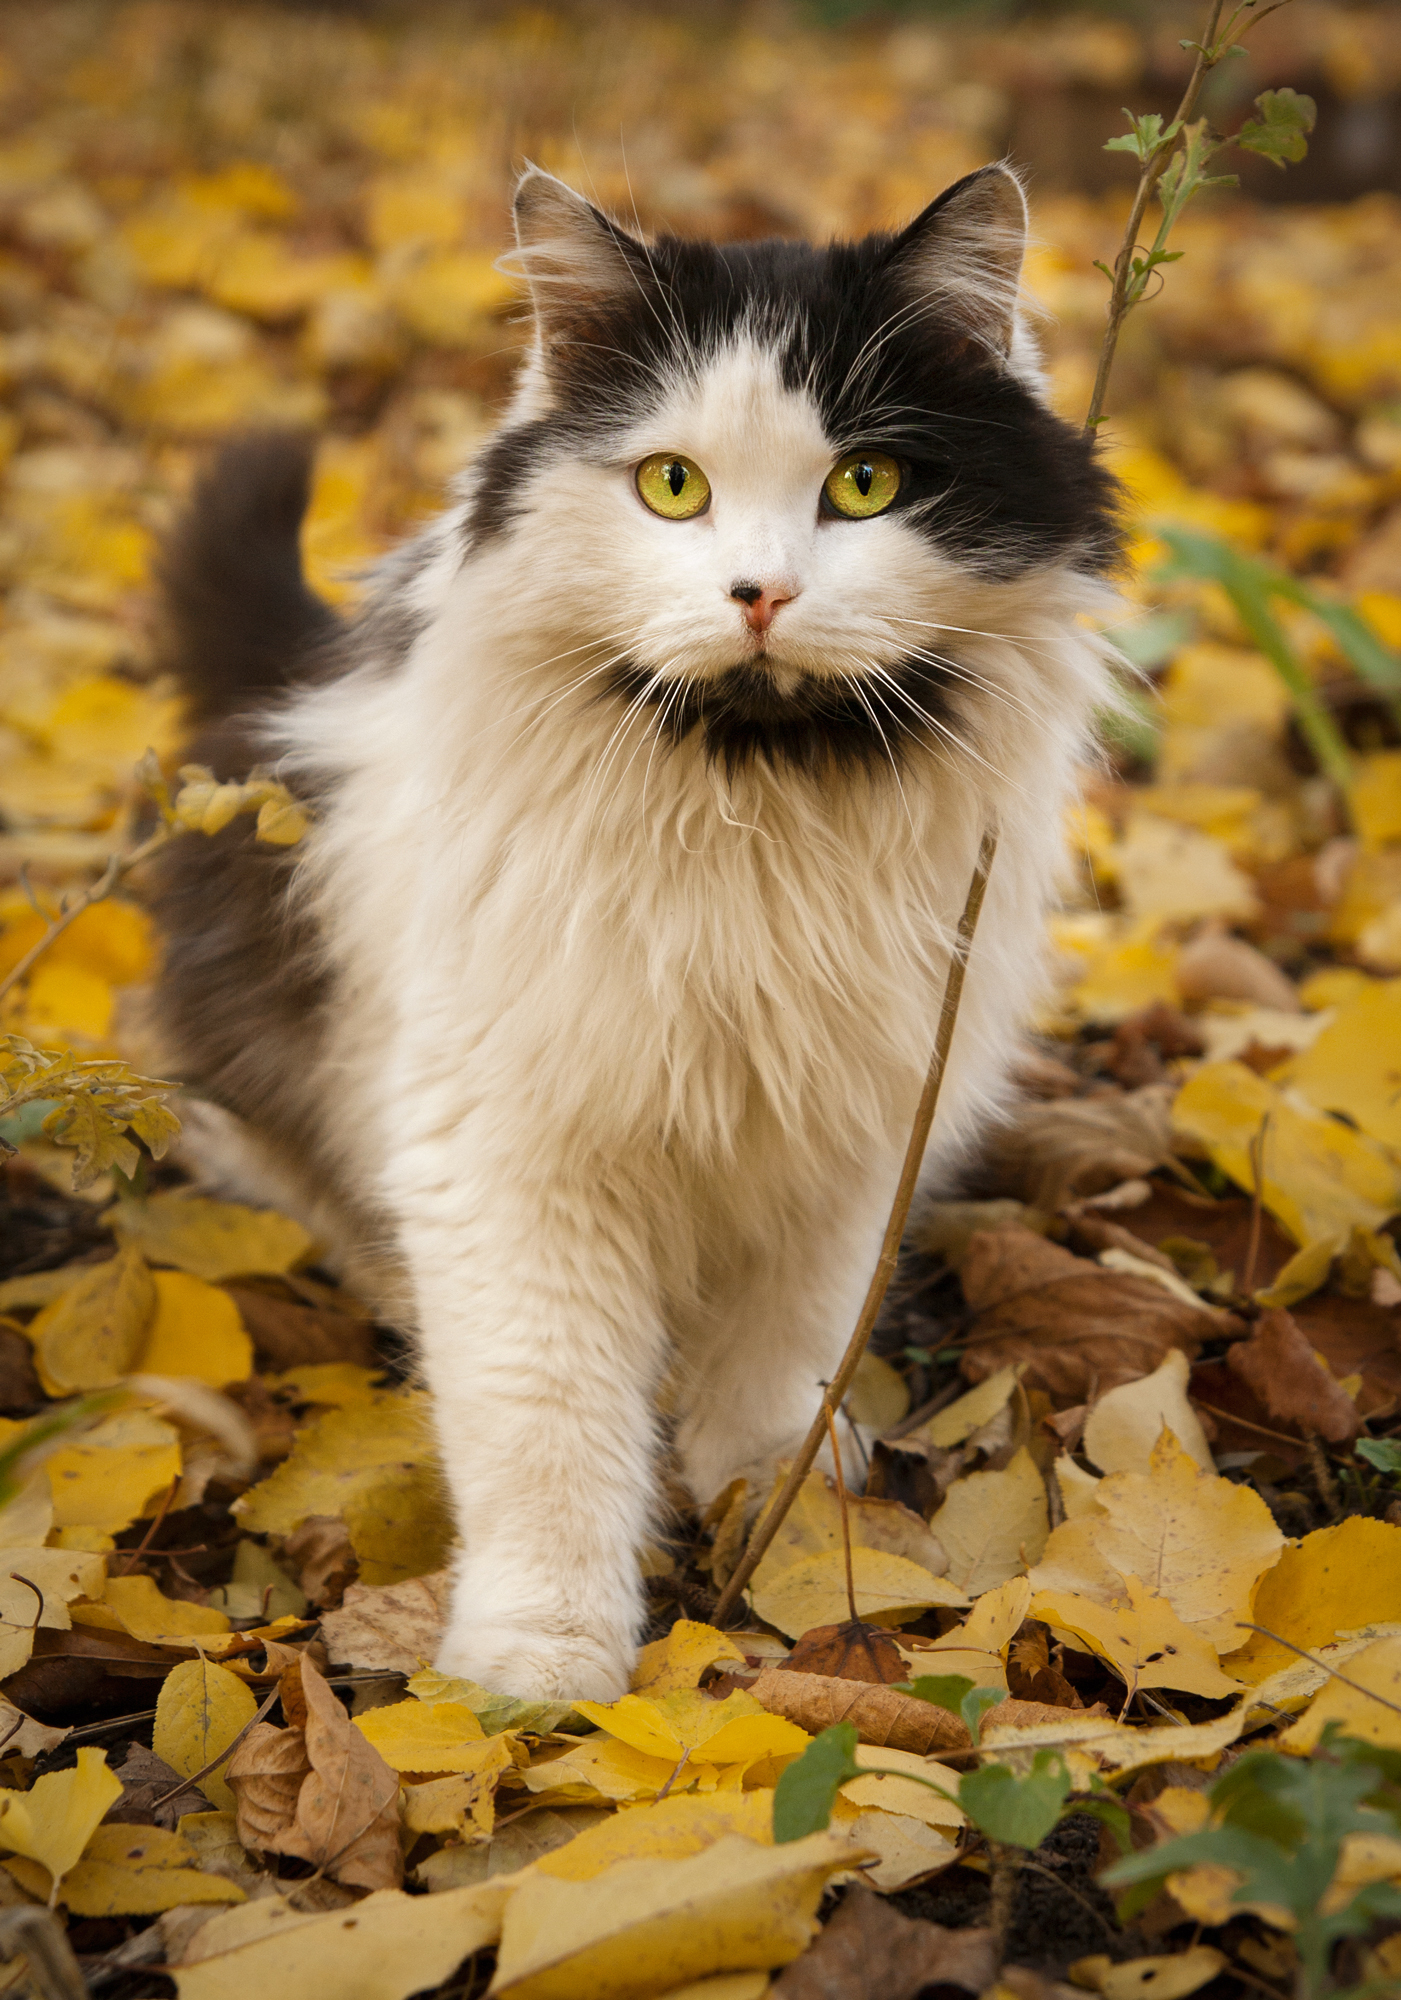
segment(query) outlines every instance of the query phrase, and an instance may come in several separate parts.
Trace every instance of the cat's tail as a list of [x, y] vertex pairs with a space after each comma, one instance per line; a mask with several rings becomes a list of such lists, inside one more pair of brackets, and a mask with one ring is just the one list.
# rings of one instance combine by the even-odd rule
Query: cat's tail
[[179, 683], [190, 724], [201, 726], [256, 710], [274, 693], [307, 676], [309, 658], [339, 630], [339, 619], [305, 583], [298, 534], [309, 501], [312, 441], [289, 432], [250, 433], [225, 445], [199, 478], [190, 501], [166, 544], [159, 574], [165, 602], [163, 663]]

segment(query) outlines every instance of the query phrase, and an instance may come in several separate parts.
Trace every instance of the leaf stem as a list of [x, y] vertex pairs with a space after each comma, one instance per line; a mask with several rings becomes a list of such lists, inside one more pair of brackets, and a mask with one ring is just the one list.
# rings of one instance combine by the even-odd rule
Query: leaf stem
[[0, 1001], [25, 978], [36, 961], [71, 924], [88, 909], [107, 897], [132, 870], [170, 840], [170, 828], [163, 824], [145, 841], [125, 855], [114, 852], [97, 880], [83, 891], [54, 918], [49, 919], [48, 930], [20, 959], [0, 983]]
[[879, 1256], [858, 1320], [839, 1368], [777, 1498], [755, 1528], [745, 1552], [720, 1596], [713, 1622], [722, 1627], [789, 1510], [817, 1454], [826, 1431], [828, 1399], [839, 1408], [849, 1390], [897, 1264], [898, 1253], [937, 1106], [955, 1028], [967, 964], [996, 850], [996, 836], [990, 829], [984, 833], [950, 959], [934, 1051], [919, 1102]]
[[847, 1493], [844, 1479], [839, 1441], [830, 1401], [824, 1396], [823, 1410], [832, 1449], [840, 1514], [848, 1605], [851, 1623], [855, 1626], [861, 1623], [856, 1603]]

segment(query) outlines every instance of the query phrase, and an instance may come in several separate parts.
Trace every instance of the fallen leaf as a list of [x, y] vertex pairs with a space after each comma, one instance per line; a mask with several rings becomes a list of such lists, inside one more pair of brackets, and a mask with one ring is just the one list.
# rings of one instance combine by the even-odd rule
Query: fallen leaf
[[403, 1874], [398, 1832], [398, 1777], [352, 1720], [305, 1654], [301, 1655], [299, 1678], [307, 1709], [304, 1737], [310, 1772], [301, 1783], [293, 1823], [276, 1838], [276, 1850], [309, 1861], [334, 1879], [350, 1886], [372, 1889], [397, 1884]]
[[552, 1804], [593, 1805], [653, 1800], [664, 1790], [680, 1794], [698, 1786], [708, 1776], [707, 1790], [716, 1788], [716, 1767], [693, 1762], [680, 1765], [678, 1757], [650, 1755], [600, 1733], [562, 1752], [538, 1758], [521, 1773], [521, 1781], [529, 1793], [550, 1796]]
[[904, 1377], [890, 1362], [868, 1350], [861, 1356], [844, 1407], [854, 1422], [878, 1431], [884, 1430], [899, 1422], [909, 1411], [909, 1387]]
[[1078, 1757], [1107, 1772], [1123, 1774], [1160, 1764], [1185, 1763], [1215, 1768], [1223, 1751], [1239, 1740], [1247, 1721], [1248, 1705], [1244, 1702], [1211, 1721], [1197, 1724], [1170, 1723], [1130, 1727], [1104, 1717], [1064, 1711], [1034, 1723], [998, 1720], [1011, 1704], [1005, 1703], [985, 1721], [980, 1743], [987, 1749], [1032, 1752], [1043, 1746], [1063, 1750], [1073, 1768]]
[[107, 1219], [123, 1245], [138, 1248], [151, 1264], [169, 1265], [211, 1282], [253, 1274], [283, 1274], [309, 1258], [316, 1245], [301, 1224], [275, 1213], [179, 1192], [152, 1195], [141, 1201], [122, 1201]]
[[498, 1735], [467, 1746], [460, 1763], [451, 1776], [405, 1787], [401, 1806], [405, 1830], [411, 1833], [462, 1833], [469, 1819], [478, 1835], [491, 1835], [494, 1822], [494, 1794], [499, 1779], [518, 1764], [517, 1748], [513, 1738]]
[[265, 1722], [255, 1724], [226, 1764], [224, 1774], [236, 1803], [238, 1837], [243, 1846], [258, 1851], [279, 1851], [280, 1841], [294, 1820], [302, 1783], [311, 1771], [301, 1728], [279, 1728]]
[[26, 1793], [0, 1790], [0, 1846], [41, 1865], [53, 1884], [60, 1885], [79, 1860], [108, 1808], [123, 1795], [120, 1781], [107, 1765], [105, 1752], [85, 1746], [78, 1749], [74, 1767], [40, 1776]]
[[440, 1569], [454, 1537], [430, 1434], [427, 1397], [420, 1391], [381, 1391], [364, 1402], [331, 1411], [301, 1428], [291, 1455], [271, 1475], [234, 1503], [234, 1513], [252, 1533], [289, 1535], [312, 1513], [344, 1519], [366, 1585], [393, 1584]]
[[297, 1402], [342, 1407], [350, 1404], [372, 1402], [376, 1391], [384, 1383], [385, 1371], [350, 1361], [328, 1361], [302, 1364], [264, 1377], [268, 1389]]
[[800, 1728], [770, 1712], [750, 1694], [735, 1692], [718, 1702], [696, 1690], [682, 1690], [654, 1698], [628, 1694], [610, 1704], [578, 1702], [577, 1711], [619, 1741], [644, 1754], [675, 1762], [685, 1755], [705, 1764], [748, 1762], [762, 1758], [799, 1753], [807, 1747], [807, 1736]]
[[[816, 1470], [806, 1477], [755, 1573], [755, 1588], [764, 1591], [797, 1563], [809, 1557], [843, 1550], [842, 1510], [834, 1482]], [[852, 1547], [884, 1552], [912, 1563], [936, 1577], [944, 1574], [947, 1558], [937, 1539], [918, 1516], [897, 1501], [848, 1495], [847, 1518]], [[754, 1526], [761, 1526], [784, 1481], [780, 1475]]]
[[1368, 982], [1343, 1004], [1310, 1045], [1289, 1062], [1281, 1077], [1318, 1109], [1345, 1114], [1359, 1129], [1397, 1153], [1401, 1147], [1401, 980]]
[[208, 1798], [196, 1787], [180, 1790], [181, 1775], [140, 1741], [129, 1744], [123, 1763], [116, 1771], [124, 1791], [121, 1801], [108, 1812], [106, 1824], [155, 1825], [172, 1832], [181, 1814], [207, 1810]]
[[640, 1811], [616, 1815], [549, 1852], [535, 1864], [536, 1872], [569, 1881], [589, 1881], [620, 1860], [677, 1858], [699, 1852], [728, 1835], [739, 1835], [759, 1845], [772, 1845], [772, 1795], [767, 1790], [665, 1798]]
[[501, 1912], [512, 1890], [493, 1883], [434, 1896], [430, 1923], [422, 1899], [392, 1890], [376, 1892], [350, 1909], [304, 1916], [280, 1898], [270, 1898], [210, 1920], [197, 1931], [192, 1949], [199, 1955], [172, 1968], [180, 2000], [248, 2000], [249, 1993], [295, 1993], [299, 2000], [401, 2000], [444, 1981], [473, 1953], [493, 1943], [500, 1936]]
[[1171, 1430], [1181, 1446], [1203, 1471], [1214, 1472], [1215, 1464], [1202, 1426], [1186, 1395], [1191, 1366], [1184, 1351], [1173, 1348], [1151, 1375], [1117, 1386], [1098, 1399], [1086, 1419], [1083, 1435], [1083, 1452], [1103, 1473], [1148, 1471], [1151, 1454], [1164, 1427]]
[[[771, 1572], [764, 1586], [755, 1579], [749, 1598], [758, 1617], [794, 1639], [814, 1627], [836, 1623], [848, 1606], [845, 1559], [841, 1548], [832, 1548]], [[853, 1545], [851, 1554], [857, 1616], [872, 1623], [897, 1625], [911, 1621], [933, 1605], [962, 1606], [968, 1601], [964, 1591], [906, 1558], [875, 1549]]]
[[[966, 1815], [956, 1802], [959, 1774], [929, 1759], [888, 1745], [877, 1747], [861, 1744], [854, 1757], [863, 1774], [844, 1782], [837, 1796], [858, 1809], [877, 1810], [923, 1821], [928, 1826], [945, 1829], [960, 1829], [966, 1822]], [[940, 1785], [951, 1796], [943, 1797], [928, 1788], [929, 1784]], [[923, 1779], [929, 1783], [914, 1783], [911, 1779]]]
[[[245, 1891], [229, 1879], [200, 1870], [194, 1850], [180, 1834], [153, 1826], [101, 1825], [92, 1832], [82, 1856], [63, 1878], [59, 1897], [72, 1916], [85, 1917], [148, 1915], [190, 1904], [238, 1904], [245, 1900]], [[52, 1881], [47, 1868], [30, 1859], [6, 1862], [10, 1874], [34, 1895], [47, 1899]]]
[[15, 1673], [31, 1657], [36, 1629], [71, 1630], [70, 1606], [75, 1599], [102, 1593], [105, 1566], [101, 1557], [62, 1549], [0, 1549], [0, 1679]]
[[641, 1648], [629, 1686], [633, 1693], [653, 1696], [698, 1686], [705, 1669], [720, 1662], [741, 1661], [744, 1655], [732, 1640], [712, 1626], [682, 1618], [678, 1620], [664, 1637]]
[[358, 1668], [411, 1673], [428, 1664], [436, 1654], [444, 1630], [450, 1579], [445, 1569], [395, 1583], [378, 1585], [350, 1584], [345, 1590], [341, 1608], [322, 1619], [322, 1636], [332, 1661]]
[[467, 1704], [450, 1702], [426, 1703], [412, 1699], [374, 1708], [356, 1719], [356, 1725], [393, 1770], [418, 1772], [465, 1771], [475, 1768], [478, 1750], [485, 1737], [475, 1713]]
[[358, 1574], [358, 1566], [345, 1524], [334, 1517], [311, 1515], [284, 1541], [282, 1553], [310, 1605], [329, 1611], [339, 1610], [347, 1589]]
[[1168, 1349], [1178, 1347], [1193, 1356], [1204, 1340], [1218, 1338], [1237, 1324], [1227, 1314], [1202, 1306], [1189, 1306], [1143, 1275], [1107, 1271], [1025, 1230], [976, 1233], [960, 1274], [968, 1304], [979, 1315], [965, 1349], [964, 1373], [979, 1380], [1011, 1364], [1022, 1364], [1023, 1387], [1040, 1387], [1066, 1403], [1078, 1402], [1156, 1369]]
[[858, 1879], [889, 1895], [923, 1880], [955, 1864], [961, 1856], [958, 1841], [928, 1824], [927, 1819], [880, 1808], [853, 1811], [838, 1799], [831, 1821], [831, 1828], [872, 1851], [875, 1858], [862, 1864]]
[[777, 1847], [761, 1847], [736, 1835], [726, 1836], [701, 1853], [675, 1860], [620, 1861], [589, 1883], [526, 1876], [507, 1904], [492, 1993], [516, 2000], [647, 2000], [685, 1981], [719, 1972], [768, 1968], [794, 1959], [817, 1930], [815, 1911], [829, 1876], [860, 1861], [869, 1852], [826, 1832]]
[[960, 1719], [934, 1705], [897, 1692], [891, 1687], [765, 1667], [750, 1686], [753, 1698], [775, 1714], [786, 1717], [813, 1736], [844, 1720], [856, 1725], [860, 1742], [924, 1754], [968, 1748], [969, 1734]]
[[114, 1535], [144, 1515], [181, 1475], [180, 1433], [170, 1424], [142, 1409], [115, 1412], [76, 1442], [63, 1445], [48, 1458], [46, 1468], [54, 1505], [54, 1521], [57, 1528], [88, 1527]]
[[567, 1725], [567, 1718], [576, 1713], [570, 1704], [561, 1702], [524, 1701], [494, 1693], [474, 1682], [460, 1677], [442, 1674], [433, 1668], [421, 1667], [407, 1678], [406, 1692], [423, 1702], [462, 1702], [471, 1708], [488, 1737], [509, 1731], [542, 1735]]
[[34, 1758], [57, 1747], [72, 1731], [66, 1727], [57, 1728], [46, 1725], [27, 1714], [0, 1695], [0, 1741], [8, 1750], [17, 1751], [21, 1756]]
[[[246, 1683], [227, 1670], [200, 1657], [174, 1666], [164, 1683], [157, 1701], [152, 1748], [182, 1778], [192, 1778], [226, 1750], [257, 1712], [258, 1703]], [[235, 1811], [235, 1797], [222, 1770], [202, 1776], [199, 1787], [216, 1810]]]
[[1216, 1977], [1229, 1964], [1226, 1955], [1212, 1946], [1199, 1944], [1169, 1955], [1141, 1957], [1117, 1962], [1102, 1954], [1080, 1959], [1070, 1969], [1076, 1984], [1100, 1993], [1104, 2000], [1149, 2000], [1183, 2000]]
[[1218, 1699], [1239, 1692], [1239, 1685], [1220, 1670], [1214, 1646], [1183, 1622], [1167, 1599], [1147, 1589], [1132, 1573], [1123, 1579], [1127, 1605], [1105, 1606], [1075, 1593], [1038, 1590], [1031, 1610], [1057, 1633], [1102, 1658], [1122, 1679], [1130, 1697], [1141, 1688], [1165, 1687]]
[[1027, 1449], [1019, 1449], [1004, 1470], [969, 1473], [956, 1481], [930, 1524], [949, 1556], [948, 1579], [976, 1598], [1026, 1571], [1042, 1554], [1049, 1531], [1049, 1510], [1044, 1483]]
[[172, 1376], [191, 1376], [216, 1388], [246, 1379], [252, 1371], [254, 1349], [230, 1294], [200, 1278], [178, 1271], [159, 1271], [154, 1274], [155, 1312], [138, 1364], [142, 1372]]
[[[1298, 1713], [1329, 1679], [1334, 1671], [1344, 1668], [1352, 1657], [1381, 1637], [1401, 1637], [1401, 1622], [1377, 1620], [1351, 1632], [1347, 1639], [1313, 1646], [1305, 1657], [1286, 1655], [1288, 1662], [1254, 1684], [1246, 1708], [1247, 1725], [1252, 1728], [1275, 1724], [1281, 1715]], [[1235, 1656], [1228, 1656], [1224, 1664], [1234, 1672]]]
[[840, 1906], [808, 1950], [783, 1971], [772, 1990], [774, 2000], [915, 2000], [926, 1987], [955, 1987], [979, 1995], [993, 1985], [997, 1953], [992, 1930], [975, 1928], [953, 1930], [906, 1917], [877, 1895], [859, 1887], [848, 1891]]
[[1280, 1749], [1305, 1756], [1316, 1747], [1328, 1723], [1336, 1721], [1346, 1736], [1401, 1750], [1401, 1637], [1382, 1637], [1352, 1656], [1346, 1665], [1346, 1681], [1331, 1677], [1299, 1718], [1279, 1737]]
[[[109, 1578], [104, 1591], [103, 1608], [114, 1615], [120, 1627], [148, 1644], [183, 1644], [196, 1637], [228, 1633], [231, 1624], [226, 1615], [213, 1607], [163, 1596], [153, 1579], [142, 1574]], [[97, 1622], [89, 1613], [83, 1622]]]
[[905, 1432], [899, 1440], [902, 1449], [909, 1450], [918, 1445], [939, 1450], [949, 1450], [971, 1438], [997, 1416], [1013, 1395], [1021, 1372], [1018, 1368], [1006, 1367], [990, 1375], [942, 1410], [936, 1412], [914, 1430]]
[[[1337, 1525], [1316, 1531], [1286, 1550], [1262, 1579], [1249, 1618], [1307, 1652], [1332, 1643], [1337, 1634], [1373, 1622], [1401, 1620], [1401, 1525], [1353, 1516]], [[1259, 1633], [1241, 1634], [1244, 1643], [1228, 1655], [1228, 1671], [1252, 1687], [1296, 1663], [1299, 1656], [1288, 1647]]]
[[144, 1348], [155, 1317], [157, 1301], [151, 1273], [138, 1249], [125, 1249], [113, 1259], [93, 1267], [39, 1313], [29, 1328], [40, 1376], [48, 1393], [57, 1396], [109, 1386], [131, 1372]]
[[876, 1683], [894, 1683], [905, 1678], [904, 1659], [891, 1632], [859, 1620], [815, 1627], [802, 1635], [787, 1658], [778, 1663], [783, 1669]]
[[1277, 1309], [1264, 1311], [1255, 1322], [1249, 1341], [1234, 1344], [1227, 1352], [1227, 1366], [1247, 1384], [1274, 1422], [1294, 1426], [1304, 1435], [1321, 1436], [1333, 1444], [1350, 1445], [1361, 1430], [1361, 1418], [1354, 1402], [1317, 1357], [1289, 1312]]

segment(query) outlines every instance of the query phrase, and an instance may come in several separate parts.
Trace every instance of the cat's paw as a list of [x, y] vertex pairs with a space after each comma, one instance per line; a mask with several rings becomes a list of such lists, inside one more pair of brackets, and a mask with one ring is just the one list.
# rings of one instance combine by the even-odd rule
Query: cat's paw
[[438, 1671], [472, 1680], [491, 1691], [520, 1699], [611, 1702], [627, 1691], [635, 1649], [584, 1632], [552, 1632], [536, 1626], [483, 1625], [466, 1619], [450, 1623], [437, 1657]]

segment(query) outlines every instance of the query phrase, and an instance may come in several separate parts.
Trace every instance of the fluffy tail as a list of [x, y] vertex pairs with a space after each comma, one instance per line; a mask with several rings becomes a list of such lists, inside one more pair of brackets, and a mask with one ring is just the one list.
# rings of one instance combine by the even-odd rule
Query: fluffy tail
[[166, 545], [161, 574], [166, 606], [167, 661], [186, 699], [189, 721], [199, 727], [260, 706], [268, 695], [307, 673], [308, 654], [336, 633], [339, 623], [331, 609], [308, 588], [302, 571], [298, 535], [309, 497], [312, 444], [305, 436], [272, 432], [245, 436], [225, 446], [199, 479], [191, 502]]

